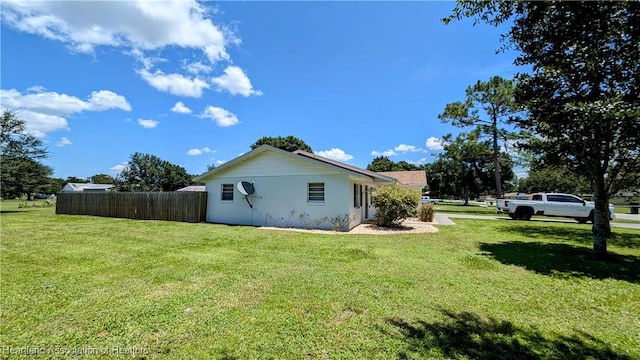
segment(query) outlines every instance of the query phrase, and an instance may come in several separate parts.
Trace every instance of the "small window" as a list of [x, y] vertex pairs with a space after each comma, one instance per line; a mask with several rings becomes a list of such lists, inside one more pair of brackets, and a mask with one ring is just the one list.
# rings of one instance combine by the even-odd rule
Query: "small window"
[[359, 202], [358, 195], [359, 194], [358, 190], [358, 186], [357, 184], [353, 184], [353, 204], [354, 208], [357, 208], [359, 206]]
[[354, 184], [353, 187], [353, 201], [354, 199], [353, 205], [356, 209], [362, 206], [362, 185]]
[[308, 202], [324, 202], [325, 198], [325, 194], [324, 183], [308, 183]]
[[233, 201], [234, 193], [234, 188], [233, 184], [222, 184], [222, 187], [221, 200], [226, 201]]

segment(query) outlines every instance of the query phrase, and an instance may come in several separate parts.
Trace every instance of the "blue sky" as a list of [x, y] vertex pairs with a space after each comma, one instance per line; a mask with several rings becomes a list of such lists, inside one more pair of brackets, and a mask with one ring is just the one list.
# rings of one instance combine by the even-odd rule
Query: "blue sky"
[[486, 80], [496, 74], [510, 79], [518, 70], [513, 64], [514, 53], [498, 53], [499, 35], [504, 29], [462, 21], [445, 26], [439, 20], [451, 12], [454, 2], [158, 2], [114, 1], [106, 2], [2, 0], [0, 107], [16, 111], [48, 146], [51, 154], [45, 163], [53, 168], [55, 177], [87, 177], [100, 173], [116, 174], [134, 152], [149, 153], [186, 168], [192, 175], [204, 172], [208, 164], [220, 165], [250, 150], [250, 145], [263, 136], [293, 135], [307, 142], [317, 154], [365, 168], [378, 154], [418, 164], [431, 162], [441, 149], [439, 139], [444, 135], [461, 131], [436, 119], [447, 103], [464, 99], [464, 90], [478, 80]]

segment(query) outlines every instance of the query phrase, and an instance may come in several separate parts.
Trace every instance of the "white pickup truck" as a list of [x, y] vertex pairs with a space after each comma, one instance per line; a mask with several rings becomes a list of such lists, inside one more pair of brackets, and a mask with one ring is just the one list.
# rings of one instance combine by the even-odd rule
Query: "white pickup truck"
[[[533, 215], [537, 215], [574, 218], [580, 223], [593, 222], [595, 202], [586, 201], [574, 195], [569, 194], [551, 193], [540, 193], [538, 194], [533, 194], [531, 200], [506, 199], [498, 199], [496, 205], [498, 213], [504, 213], [513, 219], [530, 220]], [[610, 220], [615, 219], [615, 210], [613, 205], [609, 204]]]

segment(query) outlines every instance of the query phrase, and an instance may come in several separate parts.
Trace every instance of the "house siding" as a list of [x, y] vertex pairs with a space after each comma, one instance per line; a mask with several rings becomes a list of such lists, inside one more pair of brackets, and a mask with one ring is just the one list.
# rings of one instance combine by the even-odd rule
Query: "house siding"
[[[349, 212], [349, 202], [351, 193], [349, 187], [350, 182], [347, 174], [311, 164], [303, 160], [286, 158], [279, 154], [271, 152], [264, 152], [223, 172], [205, 182], [209, 198], [207, 212], [207, 222], [243, 225], [331, 229], [331, 223], [327, 221], [319, 222], [323, 218], [343, 215]], [[323, 203], [307, 202], [308, 183], [324, 183], [325, 199]], [[241, 181], [254, 182], [255, 193], [248, 197], [251, 207], [235, 185]], [[234, 194], [232, 202], [222, 200], [222, 184], [234, 184]]]
[[[375, 209], [370, 202], [370, 196], [362, 195], [362, 206], [354, 205], [353, 185], [362, 186], [362, 191], [389, 184], [392, 180], [370, 175], [353, 168], [336, 164], [309, 156], [289, 153], [265, 145], [226, 164], [200, 177], [200, 181], [205, 181], [208, 194], [207, 213], [207, 222], [240, 225], [305, 228], [333, 229], [331, 218], [349, 216], [349, 230], [366, 220], [375, 218]], [[310, 183], [324, 183], [324, 202], [308, 201], [308, 187]], [[256, 192], [246, 198], [237, 188], [236, 183], [246, 181], [253, 183]], [[223, 184], [233, 184], [233, 200], [222, 200]], [[230, 196], [229, 186], [224, 196]], [[369, 203], [364, 202], [368, 197]]]

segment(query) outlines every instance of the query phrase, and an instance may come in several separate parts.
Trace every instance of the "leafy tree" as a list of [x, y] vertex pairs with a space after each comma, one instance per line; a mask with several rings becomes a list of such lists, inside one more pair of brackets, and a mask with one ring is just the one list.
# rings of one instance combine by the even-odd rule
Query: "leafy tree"
[[31, 193], [39, 191], [48, 181], [53, 169], [38, 162], [48, 156], [48, 152], [42, 141], [26, 130], [26, 122], [19, 118], [15, 112], [9, 111], [4, 111], [0, 120], [0, 193], [3, 198], [15, 198], [26, 194], [28, 199], [31, 200]]
[[595, 202], [593, 233], [593, 258], [602, 260], [607, 254], [607, 239], [611, 236], [608, 206], [610, 197], [621, 189], [640, 186], [640, 63], [640, 2], [632, 1], [606, 2], [573, 2], [555, 1], [535, 2], [465, 1], [457, 3], [452, 15], [444, 19], [445, 23], [455, 19], [471, 16], [475, 21], [498, 25], [512, 18], [513, 24], [509, 32], [502, 36], [507, 45], [521, 52], [515, 64], [531, 65], [532, 73], [519, 76], [515, 100], [528, 109], [528, 118], [519, 120], [519, 126], [532, 132], [537, 137], [528, 145], [534, 152], [544, 156], [550, 164], [561, 163], [577, 175], [589, 180]]
[[65, 180], [61, 178], [50, 178], [48, 179], [48, 183], [46, 186], [42, 191], [46, 194], [55, 194], [61, 192], [63, 187], [65, 183]]
[[115, 179], [111, 176], [107, 174], [101, 173], [102, 174], [97, 174], [90, 177], [89, 178], [90, 181], [95, 184], [113, 184], [115, 183]]
[[70, 183], [89, 183], [90, 181], [90, 179], [83, 178], [74, 176], [70, 176], [65, 180], [65, 184]]
[[371, 199], [376, 209], [376, 221], [377, 225], [385, 227], [399, 227], [403, 221], [407, 218], [415, 215], [420, 199], [420, 193], [414, 190], [408, 189], [396, 184], [393, 185], [380, 187], [373, 191]]
[[515, 86], [512, 80], [507, 80], [499, 76], [493, 76], [486, 82], [479, 81], [474, 85], [467, 88], [465, 101], [459, 101], [447, 104], [443, 113], [437, 117], [443, 122], [449, 122], [458, 127], [475, 127], [483, 134], [489, 135], [492, 141], [495, 184], [495, 198], [501, 198], [503, 193], [502, 188], [501, 173], [499, 164], [500, 152], [499, 144], [501, 140], [503, 144], [514, 137], [514, 132], [507, 129], [503, 126], [511, 124], [514, 115], [520, 111], [515, 102], [514, 95]]
[[15, 198], [23, 195], [27, 195], [27, 200], [31, 200], [31, 194], [41, 192], [45, 192], [49, 182], [49, 178], [53, 172], [51, 168], [39, 162], [27, 157], [6, 156], [2, 155], [2, 179], [1, 190], [3, 198]]
[[251, 144], [251, 149], [254, 149], [262, 145], [269, 145], [279, 149], [291, 152], [298, 150], [301, 150], [312, 153], [313, 151], [310, 146], [300, 139], [296, 137], [290, 135], [285, 137], [280, 136], [274, 137], [263, 137], [258, 140], [252, 145]]
[[370, 171], [380, 172], [393, 171], [396, 164], [389, 157], [383, 156], [379, 156], [374, 158], [372, 162], [368, 165], [366, 169]]
[[[494, 172], [493, 153], [489, 141], [480, 141], [480, 130], [476, 129], [470, 133], [462, 133], [452, 140], [450, 135], [444, 137], [446, 142], [443, 152], [434, 163], [428, 165], [427, 172], [431, 191], [443, 196], [451, 196], [465, 199], [467, 205], [470, 197], [478, 196], [494, 188]], [[514, 175], [512, 170], [513, 164], [509, 155], [502, 152], [499, 159], [500, 166], [503, 170], [502, 187], [506, 184], [505, 179], [512, 179]]]
[[414, 171], [423, 169], [419, 166], [414, 164], [409, 163], [406, 161], [402, 160], [402, 161], [397, 162], [395, 166], [393, 171]]
[[389, 157], [385, 156], [379, 156], [374, 158], [372, 162], [368, 165], [366, 169], [370, 171], [380, 172], [397, 171], [411, 171], [420, 170], [424, 168], [404, 161], [396, 162], [392, 161]]
[[192, 184], [192, 176], [188, 174], [184, 168], [173, 164], [154, 155], [138, 153], [134, 153], [131, 157], [126, 167], [120, 174], [116, 180], [116, 186], [119, 191], [173, 191]]
[[584, 190], [583, 183], [576, 176], [565, 169], [559, 168], [544, 168], [539, 169], [531, 169], [526, 177], [518, 181], [517, 191], [525, 193], [542, 192], [549, 192], [556, 191], [566, 193], [581, 194]]

